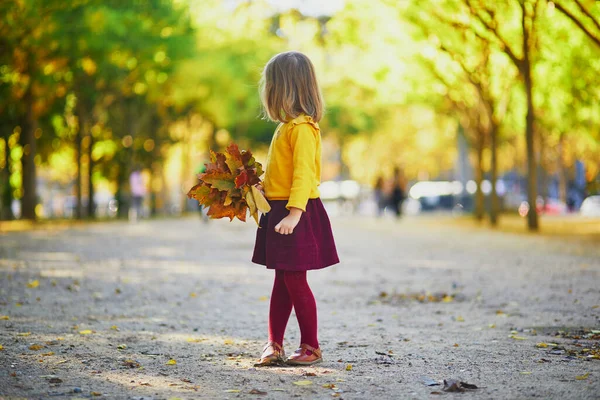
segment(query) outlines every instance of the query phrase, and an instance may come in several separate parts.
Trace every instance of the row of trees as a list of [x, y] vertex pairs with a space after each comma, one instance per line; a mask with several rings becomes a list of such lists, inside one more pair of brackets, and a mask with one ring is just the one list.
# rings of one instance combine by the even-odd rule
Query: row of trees
[[[123, 204], [128, 173], [136, 164], [152, 172], [153, 205], [159, 205], [168, 182], [175, 178], [165, 171], [170, 158], [177, 157], [181, 182], [189, 178], [205, 150], [233, 139], [254, 149], [267, 145], [274, 126], [259, 119], [257, 83], [262, 66], [274, 53], [292, 48], [306, 52], [316, 65], [329, 111], [322, 125], [327, 138], [342, 148], [343, 173], [370, 183], [381, 173], [401, 164], [410, 180], [425, 171], [434, 176], [451, 169], [456, 156], [455, 137], [459, 123], [470, 144], [477, 187], [475, 217], [482, 219], [484, 212], [481, 183], [487, 173], [494, 183], [501, 173], [516, 168], [527, 175], [529, 204], [536, 204], [538, 181], [558, 172], [564, 196], [569, 168], [577, 158], [586, 160], [593, 178], [600, 168], [600, 85], [595, 77], [600, 73], [600, 8], [591, 0], [450, 0], [421, 2], [347, 0], [343, 8], [327, 16], [306, 16], [295, 10], [276, 11], [263, 1], [241, 1], [234, 6], [221, 0], [120, 2], [95, 0], [45, 1], [24, 0], [0, 5], [0, 121], [2, 218], [10, 217], [12, 197], [22, 198], [22, 217], [36, 218], [36, 166], [51, 172], [53, 179], [74, 184], [78, 217], [93, 216], [93, 194], [98, 185], [108, 185]], [[497, 224], [499, 207], [494, 184], [490, 220]], [[527, 217], [530, 229], [539, 227], [534, 206]], [[83, 198], [89, 199], [85, 210]]]

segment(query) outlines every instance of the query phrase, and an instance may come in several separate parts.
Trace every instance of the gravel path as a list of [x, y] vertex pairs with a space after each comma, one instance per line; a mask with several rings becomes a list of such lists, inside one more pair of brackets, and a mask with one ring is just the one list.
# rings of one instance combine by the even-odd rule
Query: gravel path
[[[319, 308], [320, 340], [326, 361], [315, 367], [253, 368], [264, 343], [272, 272], [250, 263], [255, 226], [238, 222], [214, 221], [205, 225], [195, 217], [177, 220], [97, 223], [69, 229], [49, 229], [0, 235], [0, 398], [222, 399], [226, 398], [389, 399], [467, 398], [488, 399], [600, 399], [600, 244], [596, 242], [504, 233], [459, 227], [424, 217], [402, 221], [334, 218], [333, 224], [342, 264], [308, 274]], [[480, 387], [463, 393], [444, 392], [443, 379], [454, 379]], [[293, 314], [284, 343], [289, 353], [298, 345], [299, 331]]]

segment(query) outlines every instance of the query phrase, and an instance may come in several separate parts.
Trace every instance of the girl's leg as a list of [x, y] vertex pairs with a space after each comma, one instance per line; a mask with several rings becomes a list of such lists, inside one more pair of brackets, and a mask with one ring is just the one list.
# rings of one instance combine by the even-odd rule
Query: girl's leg
[[286, 326], [290, 316], [292, 308], [292, 302], [285, 283], [284, 276], [284, 271], [280, 270], [276, 270], [275, 278], [270, 302], [269, 319], [269, 342], [274, 342], [282, 346]]
[[284, 279], [287, 289], [292, 301], [299, 324], [301, 333], [301, 342], [318, 349], [319, 345], [317, 337], [317, 312], [315, 299], [307, 281], [307, 275], [306, 271], [285, 271]]

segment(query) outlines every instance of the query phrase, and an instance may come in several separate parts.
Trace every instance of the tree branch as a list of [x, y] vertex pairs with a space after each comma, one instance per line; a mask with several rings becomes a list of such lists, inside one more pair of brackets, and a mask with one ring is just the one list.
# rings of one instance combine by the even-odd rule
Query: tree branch
[[[494, 37], [498, 40], [500, 44], [501, 50], [505, 52], [513, 62], [518, 69], [522, 71], [523, 64], [523, 60], [515, 55], [512, 49], [504, 39], [495, 26], [486, 21], [479, 12], [475, 10], [470, 0], [463, 0], [465, 4], [468, 8], [471, 15], [475, 17], [488, 31], [492, 33]], [[491, 15], [490, 11], [486, 7], [485, 10], [490, 16]]]
[[554, 7], [562, 13], [579, 27], [591, 40], [595, 42], [596, 45], [600, 47], [600, 38], [596, 37], [593, 33], [584, 26], [582, 22], [578, 19], [568, 10], [563, 7], [560, 3], [556, 2]]
[[600, 22], [594, 18], [594, 17], [589, 10], [587, 10], [584, 6], [580, 1], [581, 0], [575, 0], [576, 5], [577, 5], [581, 12], [591, 20], [598, 30], [600, 30]]

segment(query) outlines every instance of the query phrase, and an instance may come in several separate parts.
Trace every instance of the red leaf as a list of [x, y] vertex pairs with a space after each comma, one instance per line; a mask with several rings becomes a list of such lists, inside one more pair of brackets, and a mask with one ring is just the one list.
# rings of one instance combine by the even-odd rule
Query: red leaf
[[242, 170], [239, 175], [235, 178], [235, 184], [236, 188], [239, 188], [248, 183], [248, 174], [246, 170]]

